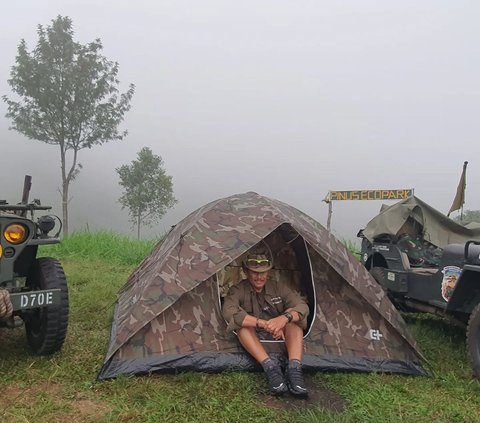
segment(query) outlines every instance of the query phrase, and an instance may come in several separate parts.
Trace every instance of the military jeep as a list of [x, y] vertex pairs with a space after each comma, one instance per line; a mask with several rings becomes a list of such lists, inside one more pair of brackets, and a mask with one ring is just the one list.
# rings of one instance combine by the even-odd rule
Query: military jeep
[[[0, 200], [0, 328], [14, 328], [24, 325], [28, 344], [35, 355], [47, 355], [60, 350], [66, 337], [69, 311], [67, 281], [61, 264], [53, 258], [43, 257], [37, 258], [38, 246], [43, 245], [60, 243], [61, 221], [58, 217], [46, 214], [34, 220], [34, 212], [51, 210], [50, 206], [42, 206], [39, 200], [28, 203], [31, 180], [30, 176], [25, 177], [22, 201], [18, 204], [9, 204], [4, 200]], [[51, 234], [57, 228], [56, 232]]]
[[[416, 197], [411, 197], [387, 208], [383, 208], [380, 214], [370, 221], [358, 235], [362, 240], [361, 260], [375, 279], [384, 289], [398, 310], [429, 313], [446, 317], [466, 330], [467, 351], [471, 362], [474, 376], [480, 379], [480, 227], [460, 225], [434, 209]], [[441, 248], [438, 263], [428, 265], [428, 258], [424, 261], [413, 261], [409, 254], [397, 241], [401, 235], [401, 231], [408, 219], [414, 220], [420, 229], [419, 234], [428, 245], [434, 245]], [[417, 250], [415, 258], [419, 259]]]

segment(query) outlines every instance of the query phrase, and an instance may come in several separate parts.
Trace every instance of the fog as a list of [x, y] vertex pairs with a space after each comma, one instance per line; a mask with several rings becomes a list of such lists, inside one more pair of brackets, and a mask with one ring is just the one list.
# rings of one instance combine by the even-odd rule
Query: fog
[[[326, 225], [328, 207], [322, 200], [330, 190], [383, 189], [414, 188], [415, 195], [446, 214], [453, 200], [464, 161], [469, 160], [465, 209], [480, 209], [478, 145], [480, 100], [479, 2], [468, 1], [413, 1], [393, 2], [371, 1], [190, 1], [37, 1], [5, 2], [0, 20], [2, 39], [0, 46], [0, 94], [12, 95], [7, 81], [20, 39], [24, 38], [30, 50], [37, 44], [36, 25], [48, 25], [58, 14], [72, 18], [77, 42], [86, 43], [100, 37], [104, 46], [103, 55], [118, 62], [122, 90], [135, 83], [136, 91], [122, 127], [130, 132], [122, 142], [113, 142], [80, 152], [81, 173], [70, 188], [70, 227], [74, 229], [110, 229], [133, 235], [127, 212], [117, 203], [121, 193], [115, 168], [132, 161], [144, 145], [164, 159], [166, 172], [172, 176], [177, 203], [155, 227], [142, 229], [145, 237], [157, 236], [204, 203], [229, 195], [251, 191], [289, 203]], [[25, 173], [33, 176], [31, 199], [39, 198], [60, 216], [60, 160], [58, 147], [27, 139], [9, 128], [5, 103], [0, 101], [0, 199], [19, 202]], [[333, 203], [332, 230], [338, 237], [354, 240], [357, 233], [381, 208], [380, 201], [338, 201]]]

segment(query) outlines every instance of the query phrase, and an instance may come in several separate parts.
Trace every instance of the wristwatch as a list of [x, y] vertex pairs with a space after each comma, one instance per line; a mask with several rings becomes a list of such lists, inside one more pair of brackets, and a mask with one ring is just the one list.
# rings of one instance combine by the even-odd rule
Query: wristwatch
[[287, 317], [288, 321], [289, 324], [293, 319], [293, 317], [291, 313], [287, 311], [282, 314], [286, 317]]

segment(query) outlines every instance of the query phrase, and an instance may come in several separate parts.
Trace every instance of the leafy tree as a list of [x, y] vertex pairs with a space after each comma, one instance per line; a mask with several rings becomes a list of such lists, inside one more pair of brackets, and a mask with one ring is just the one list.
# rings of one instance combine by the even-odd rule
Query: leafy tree
[[21, 40], [18, 46], [18, 53], [8, 83], [20, 99], [15, 101], [3, 95], [3, 99], [8, 105], [7, 118], [11, 118], [13, 129], [32, 139], [59, 146], [60, 150], [62, 185], [61, 189], [64, 230], [64, 234], [68, 236], [68, 208], [70, 183], [77, 177], [82, 167], [78, 159], [79, 150], [114, 140], [121, 140], [128, 133], [117, 130], [125, 114], [130, 108], [130, 101], [134, 92], [133, 84], [124, 94], [119, 94], [117, 77], [118, 63], [109, 61], [101, 54], [102, 45], [99, 39], [84, 45], [73, 40], [72, 22], [70, 18], [59, 16], [48, 27], [38, 26], [38, 42], [35, 48], [29, 53], [25, 40]]
[[480, 210], [467, 210], [463, 212], [463, 218], [460, 214], [453, 219], [456, 221], [463, 223], [475, 222], [480, 223]]
[[123, 165], [115, 170], [120, 178], [120, 185], [124, 188], [124, 192], [119, 201], [122, 205], [122, 209], [128, 208], [131, 223], [137, 227], [137, 238], [140, 238], [140, 228], [141, 224], [149, 226], [161, 219], [168, 209], [174, 206], [177, 202], [173, 195], [172, 180], [171, 176], [166, 175], [163, 165], [163, 161], [161, 157], [153, 154], [152, 150], [147, 147], [143, 147], [137, 154], [137, 160], [133, 160], [130, 165]]

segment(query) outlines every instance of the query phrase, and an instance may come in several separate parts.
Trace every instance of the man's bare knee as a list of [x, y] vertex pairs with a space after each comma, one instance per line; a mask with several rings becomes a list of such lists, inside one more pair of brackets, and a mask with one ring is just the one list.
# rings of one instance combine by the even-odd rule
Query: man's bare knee
[[259, 338], [258, 337], [256, 333], [255, 328], [249, 327], [242, 327], [237, 330], [237, 334], [238, 338], [248, 337], [252, 336], [251, 337]]
[[303, 339], [303, 328], [296, 323], [297, 322], [290, 322], [292, 323], [287, 323], [287, 324], [284, 329], [285, 336], [298, 336], [300, 335]]

